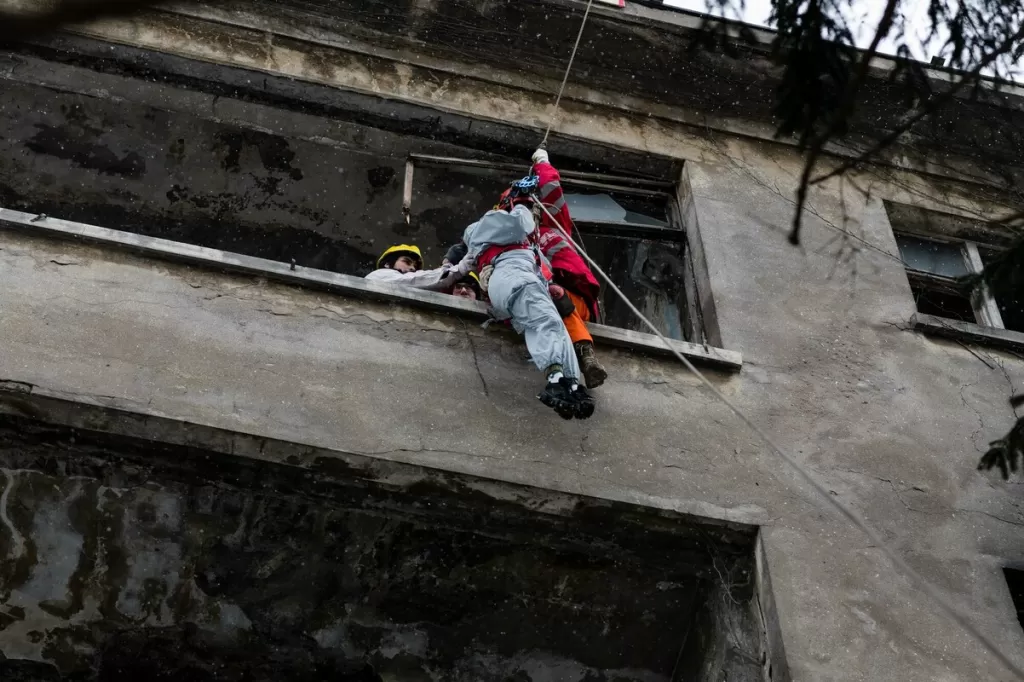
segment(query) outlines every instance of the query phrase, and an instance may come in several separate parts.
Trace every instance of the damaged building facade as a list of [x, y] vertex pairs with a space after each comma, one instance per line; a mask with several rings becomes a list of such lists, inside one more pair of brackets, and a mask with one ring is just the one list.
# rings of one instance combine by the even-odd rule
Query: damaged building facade
[[[518, 337], [497, 326], [481, 329], [486, 307], [440, 294], [405, 291], [361, 280], [388, 245], [416, 242], [430, 265], [526, 166], [544, 131], [586, 2], [552, 0], [515, 3], [466, 0], [261, 1], [175, 4], [4, 46], [0, 63], [0, 680], [439, 680], [545, 682], [1004, 680], [1012, 677], [857, 530], [819, 499], [606, 291], [594, 338], [610, 373], [592, 420], [563, 423], [536, 400], [537, 379]], [[1019, 489], [974, 471], [978, 457], [1015, 419], [1006, 399], [1024, 383], [1024, 324], [1020, 301], [952, 291], [949, 279], [982, 267], [1013, 235], [994, 223], [1013, 201], [1001, 187], [1021, 169], [1020, 94], [1008, 88], [998, 102], [957, 102], [940, 129], [921, 130], [845, 181], [826, 182], [811, 192], [800, 249], [787, 243], [802, 158], [792, 141], [776, 138], [770, 105], [778, 74], [755, 44], [731, 54], [687, 50], [700, 18], [647, 3], [594, 7], [548, 144], [589, 254], [714, 385], [949, 597], [1012, 659], [1024, 666], [1024, 640], [1007, 571], [1024, 562]], [[880, 61], [861, 118], [826, 163], [839, 163], [888, 131], [900, 109]]]

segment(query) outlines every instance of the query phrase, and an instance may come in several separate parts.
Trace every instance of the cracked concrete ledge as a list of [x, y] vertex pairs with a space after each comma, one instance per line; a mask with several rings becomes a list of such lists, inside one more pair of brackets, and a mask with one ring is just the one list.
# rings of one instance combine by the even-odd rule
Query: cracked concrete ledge
[[[392, 452], [350, 452], [213, 427], [158, 415], [128, 401], [108, 396], [92, 396], [55, 391], [23, 382], [0, 379], [0, 415], [106, 434], [201, 449], [225, 455], [307, 470], [318, 480], [346, 479], [348, 483], [357, 480], [394, 489], [406, 489], [428, 483], [460, 494], [485, 495], [495, 502], [528, 503], [529, 508], [552, 516], [573, 517], [588, 509], [613, 509], [633, 515], [662, 519], [660, 523], [702, 527], [696, 535], [711, 533], [730, 546], [749, 546], [759, 527], [751, 522], [749, 510], [741, 509], [736, 512], [715, 506], [713, 516], [706, 515], [709, 506], [675, 499], [660, 499], [650, 496], [594, 496], [538, 487], [387, 459]], [[417, 453], [430, 451], [421, 449], [407, 451]], [[449, 454], [474, 454], [434, 451]]]
[[[299, 266], [152, 237], [0, 208], [0, 229], [4, 228], [52, 237], [83, 240], [104, 245], [128, 249], [145, 255], [263, 277], [290, 284], [321, 289], [348, 296], [407, 305], [436, 312], [441, 312], [477, 321], [488, 320], [487, 307], [484, 303], [466, 301], [447, 295], [368, 281], [362, 278]], [[596, 324], [587, 324], [599, 344], [655, 355], [672, 355], [663, 342], [653, 335]], [[737, 352], [675, 340], [669, 340], [673, 350], [678, 351], [692, 360], [721, 369], [734, 371], [742, 368], [742, 356]], [[75, 259], [64, 258], [58, 265], [72, 265]], [[272, 314], [288, 314], [269, 309]]]
[[1024, 333], [980, 325], [963, 321], [950, 319], [920, 313], [916, 313], [911, 317], [910, 325], [916, 330], [926, 334], [949, 338], [959, 341], [973, 342], [982, 345], [1008, 349], [1013, 351], [1024, 352]]

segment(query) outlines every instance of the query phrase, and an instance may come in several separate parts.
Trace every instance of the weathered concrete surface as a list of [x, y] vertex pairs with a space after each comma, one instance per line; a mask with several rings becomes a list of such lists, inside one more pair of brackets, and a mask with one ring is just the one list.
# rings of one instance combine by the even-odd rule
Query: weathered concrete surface
[[[79, 247], [1, 233], [0, 377], [154, 414], [387, 458], [761, 524], [786, 650], [795, 679], [884, 679], [895, 669], [908, 680], [1003, 679], [1007, 677], [853, 530], [814, 500], [681, 370], [672, 364], [607, 354], [613, 380], [599, 391], [599, 414], [587, 423], [556, 420], [533, 397], [538, 379], [522, 359], [522, 347], [449, 320]], [[763, 221], [783, 221], [789, 204], [744, 176], [721, 169], [694, 166], [694, 191], [718, 301], [724, 340], [751, 359], [740, 377], [715, 379], [738, 404], [871, 520], [922, 571], [961, 602], [982, 628], [1013, 654], [1022, 642], [997, 562], [1023, 553], [1016, 494], [974, 472], [975, 455], [1011, 418], [1005, 403], [1011, 381], [1019, 381], [1020, 363], [991, 353], [992, 370], [966, 349], [900, 330], [913, 305], [898, 265], [880, 257], [852, 289], [848, 281], [827, 280], [832, 253], [802, 257]], [[888, 240], [884, 218], [869, 211], [863, 228], [871, 239]], [[812, 248], [831, 234], [813, 223], [807, 237]], [[749, 255], [740, 269], [721, 262], [737, 251]], [[740, 191], [750, 203], [733, 202]]]
[[[796, 680], [1004, 680], [1010, 678], [856, 532], [819, 504], [717, 404], [674, 364], [608, 354], [613, 380], [599, 391], [599, 414], [587, 424], [556, 421], [534, 401], [537, 379], [522, 360], [522, 347], [448, 320], [61, 244], [0, 234], [0, 377], [147, 412], [316, 445], [760, 524], [789, 665]], [[741, 408], [874, 524], [917, 568], [948, 593], [1006, 652], [1020, 660], [1024, 644], [999, 566], [1024, 554], [1017, 487], [993, 483], [973, 470], [977, 455], [1013, 421], [1006, 399], [1024, 371], [1015, 357], [925, 337], [904, 329], [914, 306], [896, 251], [890, 227], [878, 203], [859, 200], [848, 186], [843, 207], [835, 184], [813, 195], [803, 253], [785, 243], [800, 158], [776, 145], [710, 136], [678, 121], [600, 105], [578, 96], [570, 99], [560, 120], [561, 140], [590, 138], [615, 150], [652, 151], [689, 163], [696, 226], [701, 233], [723, 345], [743, 352], [747, 365], [738, 377], [714, 379]], [[534, 137], [546, 123], [550, 97], [504, 85], [480, 88], [479, 81], [457, 72], [441, 88], [414, 66], [355, 58], [318, 69], [295, 45], [266, 39], [217, 45], [185, 40], [165, 24], [130, 23], [103, 29], [118, 40], [388, 97], [483, 119], [514, 121]], [[998, 209], [978, 187], [871, 168], [858, 178], [874, 197], [986, 216]]]
[[[0, 200], [5, 207], [41, 212], [90, 223], [288, 262], [351, 274], [366, 274], [386, 246], [411, 240], [422, 245], [431, 264], [438, 263], [445, 248], [456, 240], [466, 225], [454, 219], [450, 204], [467, 194], [417, 193], [415, 225], [407, 226], [401, 212], [404, 157], [379, 146], [375, 153], [360, 147], [349, 149], [168, 112], [159, 108], [11, 83], [0, 94], [0, 127], [3, 131]], [[487, 199], [492, 205], [503, 184], [496, 180]]]
[[[409, 242], [420, 244], [429, 265], [436, 266], [449, 245], [459, 239], [466, 225], [492, 206], [509, 181], [508, 176], [475, 174], [451, 168], [419, 168], [415, 174], [411, 224], [407, 224], [401, 211], [405, 162], [411, 152], [475, 159], [490, 158], [521, 163], [531, 154], [524, 146], [515, 158], [429, 139], [407, 119], [393, 122], [393, 130], [279, 109], [19, 55], [10, 57], [8, 77], [0, 93], [0, 205], [170, 239], [349, 274], [366, 274], [386, 246]], [[563, 168], [593, 168], [598, 157], [613, 169], [624, 171], [603, 149], [592, 144], [585, 159], [565, 154], [558, 161]], [[675, 179], [680, 162], [661, 160], [666, 180]], [[490, 140], [494, 150], [505, 152], [507, 144], [500, 135]]]
[[[352, 682], [395, 680], [666, 682], [685, 667], [691, 680], [756, 679], [760, 636], [750, 608], [753, 529], [694, 526], [691, 519], [509, 486], [474, 487], [473, 479], [315, 452], [308, 447], [259, 441], [258, 449], [288, 459], [279, 463], [202, 450], [210, 430], [190, 429], [190, 448], [97, 433], [0, 416], [0, 466], [5, 480], [0, 506], [0, 641], [0, 674], [6, 680], [338, 680]], [[152, 423], [150, 427], [167, 435], [174, 425]]]
[[[106, 40], [263, 72], [286, 73], [299, 79], [414, 101], [444, 103], [446, 109], [475, 112], [488, 120], [508, 121], [543, 129], [550, 118], [549, 100], [557, 88], [583, 5], [571, 0], [549, 0], [522, 7], [462, 0], [422, 0], [397, 4], [383, 0], [376, 2], [274, 3], [270, 12], [252, 3], [187, 5], [166, 13], [152, 13], [76, 27], [74, 31]], [[713, 130], [771, 141], [778, 126], [770, 103], [780, 72], [757, 46], [740, 46], [735, 56], [689, 48], [700, 20], [646, 7], [627, 14], [599, 6], [592, 15], [560, 116], [559, 129], [569, 135], [592, 136], [596, 120], [604, 119], [622, 130], [653, 116], [660, 127], [679, 127], [698, 139]], [[1018, 174], [1023, 140], [1006, 121], [1021, 119], [1021, 92], [1012, 87], [992, 96], [955, 98], [934, 123], [922, 124], [883, 157], [888, 165], [998, 185]], [[831, 151], [838, 155], [856, 153], [897, 123], [905, 110], [906, 91], [893, 85], [883, 68], [865, 85], [865, 96], [847, 139]], [[948, 87], [949, 74], [935, 73], [932, 87], [938, 92]], [[645, 139], [648, 152], [665, 153], [653, 136]]]

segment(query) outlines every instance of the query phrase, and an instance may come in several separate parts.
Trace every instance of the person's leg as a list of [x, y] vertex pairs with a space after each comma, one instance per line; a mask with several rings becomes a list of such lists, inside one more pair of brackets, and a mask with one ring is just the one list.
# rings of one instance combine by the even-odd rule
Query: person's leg
[[[567, 290], [566, 293], [574, 304], [575, 312], [565, 319], [566, 329], [570, 329], [570, 320], [575, 317], [584, 332], [569, 330], [582, 373], [588, 388], [595, 388], [602, 385], [606, 381], [608, 374], [597, 358], [592, 338], [584, 323], [590, 319], [590, 311], [583, 298]], [[573, 327], [577, 324], [572, 321]]]
[[585, 324], [584, 320], [580, 315], [578, 311], [575, 311], [562, 319], [571, 341], [574, 344], [582, 342], [588, 342], [592, 343], [592, 338]]
[[533, 270], [532, 262], [521, 259], [501, 260], [495, 267], [489, 283], [489, 293], [493, 308], [500, 313], [510, 315], [515, 329], [522, 334], [535, 365], [546, 375], [548, 382], [539, 397], [546, 404], [552, 407], [564, 418], [588, 418], [593, 412], [594, 404], [587, 391], [578, 385], [580, 370], [572, 343], [547, 290], [547, 286]]
[[547, 291], [546, 285], [537, 277], [532, 277], [532, 281], [525, 282], [510, 300], [508, 309], [512, 316], [513, 324], [524, 336], [527, 347], [536, 366], [543, 371], [554, 364], [560, 366], [563, 375], [577, 382], [580, 377], [580, 370], [569, 335]]

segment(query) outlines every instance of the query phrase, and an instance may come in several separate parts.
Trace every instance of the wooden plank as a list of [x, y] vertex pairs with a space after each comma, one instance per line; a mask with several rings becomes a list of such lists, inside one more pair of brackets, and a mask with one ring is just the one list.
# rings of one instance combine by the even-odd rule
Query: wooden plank
[[411, 206], [413, 189], [414, 167], [414, 163], [411, 159], [406, 161], [403, 191], [403, 206], [402, 210], [407, 226], [411, 221]]
[[639, 239], [660, 240], [676, 242], [682, 242], [686, 240], [686, 234], [680, 229], [669, 227], [661, 227], [637, 223], [609, 221], [581, 220], [574, 220], [575, 226], [586, 235], [635, 238]]
[[[529, 171], [529, 164], [525, 163], [521, 164], [449, 157], [421, 154], [411, 154], [409, 158], [415, 162], [426, 165], [447, 166], [460, 166], [491, 170], [517, 173], [523, 175]], [[583, 181], [587, 180], [615, 185], [634, 185], [651, 188], [659, 188], [665, 190], [656, 194], [667, 194], [674, 186], [673, 182], [661, 180], [576, 171], [560, 170], [560, 174], [564, 180]]]
[[982, 345], [1009, 349], [1018, 352], [1024, 352], [1024, 333], [1010, 330], [984, 326], [972, 323], [919, 313], [915, 313], [911, 318], [911, 324], [915, 330], [927, 334], [940, 336], [966, 342]]

